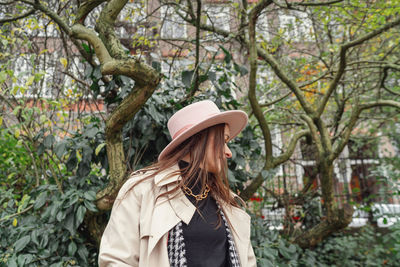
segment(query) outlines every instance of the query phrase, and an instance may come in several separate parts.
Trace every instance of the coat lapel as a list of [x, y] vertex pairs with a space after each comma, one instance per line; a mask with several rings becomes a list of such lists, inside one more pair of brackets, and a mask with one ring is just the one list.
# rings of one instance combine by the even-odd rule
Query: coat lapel
[[221, 207], [227, 218], [232, 232], [237, 251], [239, 255], [239, 259], [241, 263], [241, 266], [246, 266], [247, 262], [247, 258], [245, 258], [248, 253], [248, 244], [250, 236], [250, 216], [246, 212], [239, 208], [231, 206], [226, 205], [221, 203]]
[[172, 207], [167, 199], [163, 197], [158, 199], [155, 205], [152, 216], [150, 231], [148, 254], [150, 256], [153, 250], [162, 237], [181, 220], [176, 216], [170, 216], [174, 214]]
[[178, 171], [179, 167], [176, 165], [156, 175], [154, 179], [156, 186], [160, 187], [159, 193], [155, 194], [157, 199], [154, 208], [151, 222], [148, 255], [150, 256], [155, 247], [165, 234], [167, 234], [175, 225], [181, 221], [185, 222], [187, 224], [189, 223], [195, 211], [194, 205], [189, 201], [181, 190], [178, 190], [175, 195], [168, 198], [167, 196], [159, 197], [158, 196], [168, 191], [172, 190], [175, 186], [174, 184], [180, 179], [180, 175], [178, 174], [168, 177], [171, 173]]

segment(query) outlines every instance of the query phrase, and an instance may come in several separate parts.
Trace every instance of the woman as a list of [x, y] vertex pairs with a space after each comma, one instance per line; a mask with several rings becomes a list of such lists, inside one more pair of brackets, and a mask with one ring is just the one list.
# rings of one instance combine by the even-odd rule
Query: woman
[[173, 139], [159, 155], [158, 162], [149, 167], [134, 173], [121, 188], [114, 204], [110, 219], [102, 237], [99, 256], [99, 267], [107, 266], [172, 267], [179, 266], [198, 267], [203, 266], [212, 267], [239, 266], [243, 267], [256, 266], [256, 261], [250, 241], [250, 216], [238, 207], [237, 198], [229, 189], [226, 172], [227, 168], [226, 159], [233, 155], [226, 144], [241, 131], [247, 123], [247, 115], [239, 110], [221, 112], [213, 102], [207, 100], [192, 104], [176, 112], [168, 122], [168, 129]]

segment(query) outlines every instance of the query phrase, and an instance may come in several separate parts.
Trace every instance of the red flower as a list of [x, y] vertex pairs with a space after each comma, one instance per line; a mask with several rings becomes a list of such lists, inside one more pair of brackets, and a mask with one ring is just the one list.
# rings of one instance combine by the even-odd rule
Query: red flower
[[300, 216], [294, 216], [291, 218], [295, 221], [299, 221], [300, 220]]
[[251, 197], [250, 200], [252, 201], [261, 202], [263, 199], [260, 197]]

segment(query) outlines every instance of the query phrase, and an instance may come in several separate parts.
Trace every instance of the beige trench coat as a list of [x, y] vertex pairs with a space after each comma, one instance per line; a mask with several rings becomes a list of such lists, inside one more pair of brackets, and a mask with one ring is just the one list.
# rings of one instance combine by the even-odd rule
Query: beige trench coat
[[[186, 197], [183, 192], [179, 191], [178, 196], [169, 200], [165, 197], [156, 199], [159, 195], [171, 189], [173, 185], [181, 176], [177, 175], [164, 179], [168, 173], [178, 170], [178, 165], [175, 166], [160, 173], [152, 179], [148, 179], [140, 183], [127, 193], [128, 189], [136, 182], [149, 174], [139, 174], [132, 177], [122, 186], [113, 207], [110, 219], [101, 240], [99, 256], [99, 267], [120, 267], [134, 266], [143, 267], [169, 267], [167, 247], [168, 233], [178, 222], [182, 221], [188, 225], [195, 211], [195, 207]], [[232, 232], [242, 267], [251, 267], [256, 266], [256, 261], [250, 240], [250, 216], [241, 209], [220, 204], [231, 225]]]

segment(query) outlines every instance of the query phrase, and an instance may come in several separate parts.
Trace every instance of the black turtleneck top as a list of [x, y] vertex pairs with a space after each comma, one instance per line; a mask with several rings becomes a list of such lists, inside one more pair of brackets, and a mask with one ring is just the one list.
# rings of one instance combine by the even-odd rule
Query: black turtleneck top
[[[197, 209], [188, 225], [184, 223], [182, 228], [186, 252], [186, 256], [188, 267], [231, 267], [228, 250], [228, 244], [225, 226], [221, 217], [221, 222], [218, 228], [217, 228], [219, 221], [218, 207], [214, 198], [209, 193], [207, 198], [198, 201], [192, 196], [185, 194], [186, 196]], [[191, 187], [193, 194], [197, 195], [200, 194], [201, 189], [201, 185], [197, 184]], [[188, 166], [188, 162], [180, 161], [179, 166], [181, 169]]]

